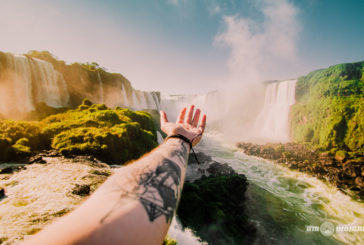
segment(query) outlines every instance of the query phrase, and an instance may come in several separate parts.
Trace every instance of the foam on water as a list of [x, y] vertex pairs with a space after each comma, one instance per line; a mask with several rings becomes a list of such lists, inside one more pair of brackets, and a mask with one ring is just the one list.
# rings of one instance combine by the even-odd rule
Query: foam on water
[[[331, 237], [326, 237], [317, 232], [306, 232], [306, 225], [320, 226], [323, 222], [330, 222], [335, 225], [364, 226], [364, 204], [354, 200], [340, 191], [335, 187], [316, 178], [300, 172], [291, 170], [260, 158], [248, 156], [228, 144], [224, 144], [219, 137], [211, 135], [205, 135], [205, 138], [200, 146], [200, 150], [212, 154], [215, 160], [222, 163], [226, 162], [237, 171], [246, 175], [250, 184], [247, 192], [248, 200], [248, 208], [252, 220], [261, 227], [258, 233], [262, 236], [268, 236], [264, 242], [275, 240], [282, 244], [288, 242], [287, 237], [305, 244], [314, 241], [323, 244], [339, 243], [352, 244], [364, 244], [364, 232], [340, 232], [336, 233]], [[284, 231], [272, 231], [277, 225], [281, 226]]]

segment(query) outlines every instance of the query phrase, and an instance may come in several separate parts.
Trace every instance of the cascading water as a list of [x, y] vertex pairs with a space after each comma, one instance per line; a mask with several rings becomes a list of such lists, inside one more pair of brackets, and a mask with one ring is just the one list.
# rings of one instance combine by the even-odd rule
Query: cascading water
[[[215, 161], [228, 164], [238, 172], [244, 174], [250, 183], [247, 192], [247, 213], [250, 214], [249, 218], [257, 227], [257, 239], [255, 244], [349, 244], [364, 244], [364, 232], [338, 232], [330, 236], [324, 236], [318, 231], [307, 231], [308, 226], [319, 227], [327, 221], [336, 226], [345, 225], [364, 227], [364, 208], [363, 204], [342, 193], [335, 187], [308, 175], [279, 166], [269, 161], [255, 157], [248, 156], [222, 140], [221, 132], [213, 132], [207, 128], [203, 139], [196, 149], [212, 156]], [[289, 126], [289, 107], [295, 103], [295, 87], [296, 79], [277, 83], [272, 83], [266, 86], [264, 105], [255, 121], [255, 133], [266, 141], [274, 141], [287, 142], [289, 138], [288, 130]], [[182, 107], [192, 103], [206, 112], [203, 108], [207, 108], [207, 115], [210, 119], [208, 109], [214, 106], [218, 108], [221, 98], [217, 96], [208, 98], [208, 96], [164, 96], [161, 102], [162, 109], [166, 111], [170, 120], [173, 121]], [[196, 243], [197, 239], [187, 231], [184, 236], [178, 239], [179, 244], [186, 245], [192, 241]], [[171, 226], [169, 233], [172, 237], [182, 232], [178, 226]], [[236, 128], [235, 132], [242, 130], [247, 132], [253, 129], [245, 128]]]
[[34, 58], [30, 58], [23, 55], [18, 55], [6, 54], [6, 69], [4, 69], [0, 89], [0, 105], [1, 103], [0, 113], [8, 114], [9, 113], [28, 112], [34, 110], [36, 103], [43, 102], [52, 107], [63, 107], [68, 106], [69, 96], [67, 89], [67, 85], [62, 74], [54, 69], [53, 65], [45, 61]]
[[13, 70], [14, 81], [13, 85], [12, 90], [15, 96], [15, 104], [9, 108], [14, 109], [20, 111], [29, 111], [34, 110], [32, 91], [32, 86], [31, 71], [29, 62], [27, 57], [20, 55], [13, 55], [7, 54], [7, 66]]
[[178, 115], [180, 109], [193, 103], [196, 107], [201, 109], [204, 113], [208, 115], [210, 121], [215, 120], [221, 119], [221, 113], [224, 113], [224, 102], [221, 98], [221, 94], [217, 91], [213, 91], [206, 94], [192, 95], [174, 95], [166, 96], [162, 97], [161, 105], [161, 109], [167, 112], [168, 116], [174, 121]]
[[69, 95], [68, 97], [67, 86], [62, 74], [55, 70], [51, 64], [45, 61], [33, 58], [32, 63], [39, 69], [31, 69], [34, 71], [38, 71], [33, 75], [39, 79], [34, 86], [37, 92], [37, 96], [36, 101], [39, 102], [44, 102], [48, 105], [54, 107], [64, 107], [68, 105]]
[[266, 88], [264, 103], [263, 108], [256, 119], [254, 127], [254, 131], [257, 138], [264, 141], [275, 142], [289, 142], [289, 114], [290, 108], [295, 102], [295, 88], [296, 80], [287, 80], [289, 81], [277, 82], [268, 84]]
[[121, 89], [122, 94], [121, 98], [122, 96], [122, 102], [124, 105], [124, 106], [128, 107], [130, 104], [128, 100], [127, 94], [126, 91], [125, 87], [122, 83], [121, 87], [122, 85]]
[[104, 92], [102, 80], [99, 71], [98, 73], [98, 78], [100, 90], [100, 103], [104, 103]]

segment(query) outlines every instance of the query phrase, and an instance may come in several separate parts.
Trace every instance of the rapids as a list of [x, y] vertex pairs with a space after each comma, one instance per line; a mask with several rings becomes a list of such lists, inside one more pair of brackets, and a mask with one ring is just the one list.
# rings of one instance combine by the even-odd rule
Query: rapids
[[[364, 226], [364, 204], [354, 200], [341, 192], [337, 188], [308, 175], [279, 166], [269, 161], [260, 158], [248, 156], [231, 145], [224, 143], [218, 135], [206, 135], [204, 139], [196, 149], [212, 156], [213, 160], [223, 163], [227, 163], [239, 173], [245, 174], [250, 184], [246, 193], [248, 198], [247, 207], [250, 220], [256, 225], [258, 230], [255, 244], [364, 244], [364, 232], [337, 232], [330, 236], [325, 236], [318, 231], [307, 231], [307, 226], [320, 226], [325, 222], [329, 222], [337, 226]], [[183, 242], [195, 238], [188, 229], [184, 237], [177, 232], [178, 225], [170, 228], [169, 235], [179, 234], [179, 244], [186, 245], [191, 243]]]

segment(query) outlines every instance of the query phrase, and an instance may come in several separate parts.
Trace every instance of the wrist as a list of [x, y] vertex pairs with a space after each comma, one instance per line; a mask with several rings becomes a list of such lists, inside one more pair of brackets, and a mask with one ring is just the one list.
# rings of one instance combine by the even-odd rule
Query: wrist
[[178, 134], [171, 134], [165, 138], [165, 142], [171, 142], [175, 143], [182, 144], [190, 150], [191, 150], [192, 146], [192, 145], [189, 139], [186, 137], [182, 135]]

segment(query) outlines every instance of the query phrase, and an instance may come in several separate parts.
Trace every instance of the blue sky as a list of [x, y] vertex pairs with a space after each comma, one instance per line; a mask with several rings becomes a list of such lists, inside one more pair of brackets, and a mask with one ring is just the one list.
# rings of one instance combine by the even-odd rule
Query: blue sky
[[81, 61], [95, 61], [110, 71], [121, 73], [127, 77], [137, 89], [150, 90], [159, 90], [165, 93], [196, 93], [205, 92], [223, 87], [230, 83], [240, 83], [255, 82], [266, 79], [286, 79], [298, 77], [316, 69], [339, 63], [364, 60], [364, 0], [238, 0], [113, 0], [52, 0], [14, 0], [10, 1], [0, 0], [1, 7], [0, 18], [0, 50], [5, 52], [24, 53], [31, 49], [48, 50], [60, 58], [68, 62]]

